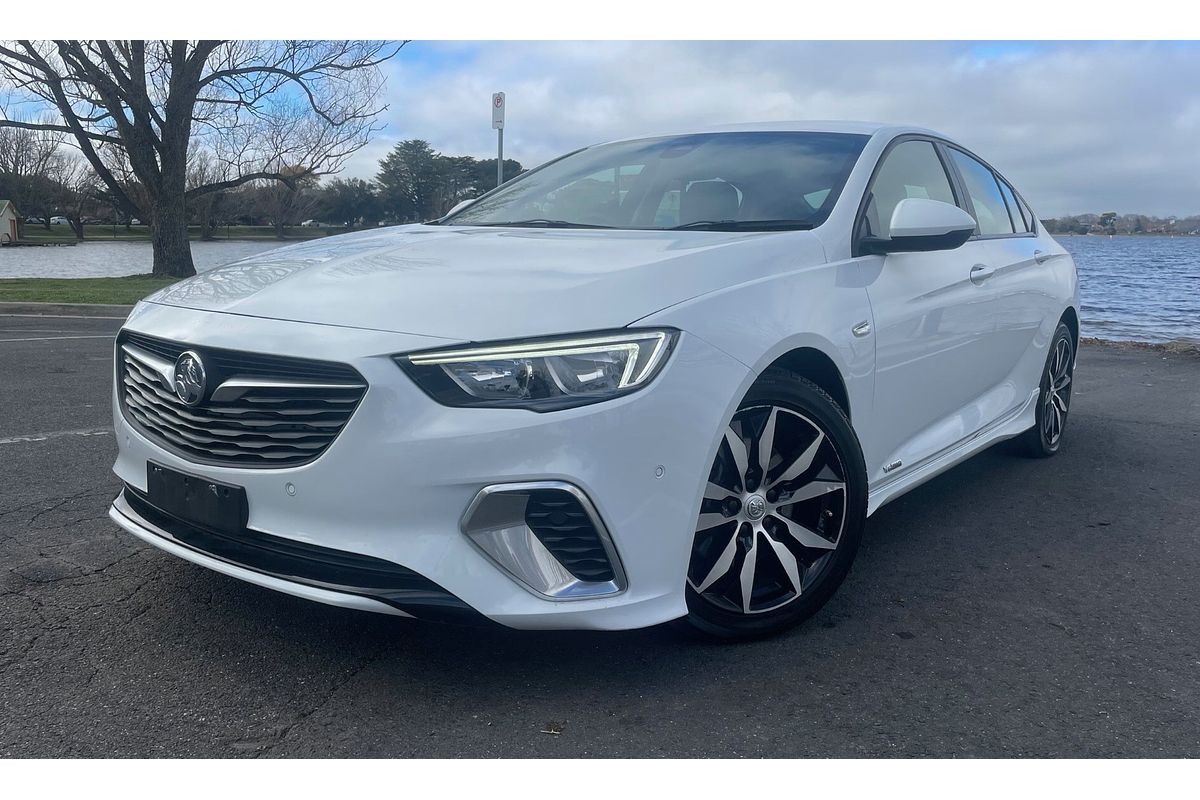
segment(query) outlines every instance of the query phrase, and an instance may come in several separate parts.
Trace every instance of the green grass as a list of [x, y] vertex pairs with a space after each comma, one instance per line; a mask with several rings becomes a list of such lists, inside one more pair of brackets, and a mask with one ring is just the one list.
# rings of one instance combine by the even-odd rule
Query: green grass
[[[149, 241], [150, 235], [148, 226], [134, 226], [127, 230], [122, 225], [85, 225], [84, 229], [85, 241]], [[214, 240], [277, 240], [273, 226], [223, 226], [215, 229]], [[47, 230], [44, 226], [25, 223], [21, 233], [22, 238], [29, 241], [72, 242], [77, 241], [68, 225], [56, 225]], [[285, 229], [284, 241], [321, 238], [332, 232], [342, 232], [341, 228], [304, 228], [296, 226]], [[200, 227], [189, 226], [189, 237], [193, 240], [200, 240]]]
[[179, 279], [157, 277], [149, 275], [136, 275], [127, 277], [62, 279], [24, 278], [0, 279], [0, 302], [30, 302], [108, 304], [130, 305], [159, 289], [173, 283]]

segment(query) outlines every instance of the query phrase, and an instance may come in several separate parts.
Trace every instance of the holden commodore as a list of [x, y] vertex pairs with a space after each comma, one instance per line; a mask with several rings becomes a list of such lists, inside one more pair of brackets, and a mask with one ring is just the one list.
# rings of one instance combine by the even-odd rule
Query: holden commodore
[[581, 149], [535, 169], [436, 220], [298, 244], [218, 268], [160, 291], [135, 308], [116, 340], [114, 410], [119, 452], [114, 469], [124, 484], [110, 517], [130, 533], [172, 554], [253, 584], [344, 607], [438, 620], [490, 620], [518, 628], [626, 629], [682, 619], [706, 635], [734, 639], [778, 632], [815, 614], [844, 580], [871, 512], [999, 440], [1014, 438], [1034, 457], [1059, 451], [1069, 408], [1079, 326], [1076, 267], [1007, 178], [959, 143], [925, 129], [857, 123], [756, 124], [626, 140]]

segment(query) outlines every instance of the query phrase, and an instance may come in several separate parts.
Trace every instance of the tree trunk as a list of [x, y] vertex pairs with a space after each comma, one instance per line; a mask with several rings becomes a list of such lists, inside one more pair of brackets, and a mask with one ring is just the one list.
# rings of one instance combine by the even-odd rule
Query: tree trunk
[[166, 193], [153, 204], [153, 216], [151, 222], [151, 237], [153, 249], [153, 275], [167, 277], [189, 277], [196, 274], [191, 254], [183, 191]]
[[215, 228], [212, 215], [213, 207], [213, 202], [208, 198], [201, 198], [196, 205], [196, 215], [199, 226], [199, 231], [201, 240], [206, 241], [210, 241], [214, 239]]

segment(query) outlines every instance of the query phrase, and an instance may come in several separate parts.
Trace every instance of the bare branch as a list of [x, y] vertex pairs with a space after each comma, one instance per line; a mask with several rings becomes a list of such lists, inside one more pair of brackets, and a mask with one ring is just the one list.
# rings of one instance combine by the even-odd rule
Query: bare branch
[[[19, 128], [31, 130], [50, 131], [72, 134], [76, 133], [70, 126], [42, 122], [34, 123], [8, 119], [0, 119], [0, 128]], [[92, 141], [120, 144], [121, 140], [116, 137], [85, 131], [84, 135]]]
[[285, 172], [269, 171], [264, 171], [253, 173], [246, 173], [234, 178], [205, 184], [187, 191], [185, 196], [190, 200], [211, 193], [235, 188], [254, 181], [267, 180], [282, 182], [290, 188], [295, 188], [299, 179], [312, 176], [311, 172], [290, 175]]

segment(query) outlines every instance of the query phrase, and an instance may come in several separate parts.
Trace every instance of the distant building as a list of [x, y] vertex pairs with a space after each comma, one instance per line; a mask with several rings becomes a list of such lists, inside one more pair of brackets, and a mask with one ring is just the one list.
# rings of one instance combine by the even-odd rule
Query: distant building
[[18, 237], [19, 218], [18, 211], [11, 201], [0, 199], [0, 243], [16, 241]]

